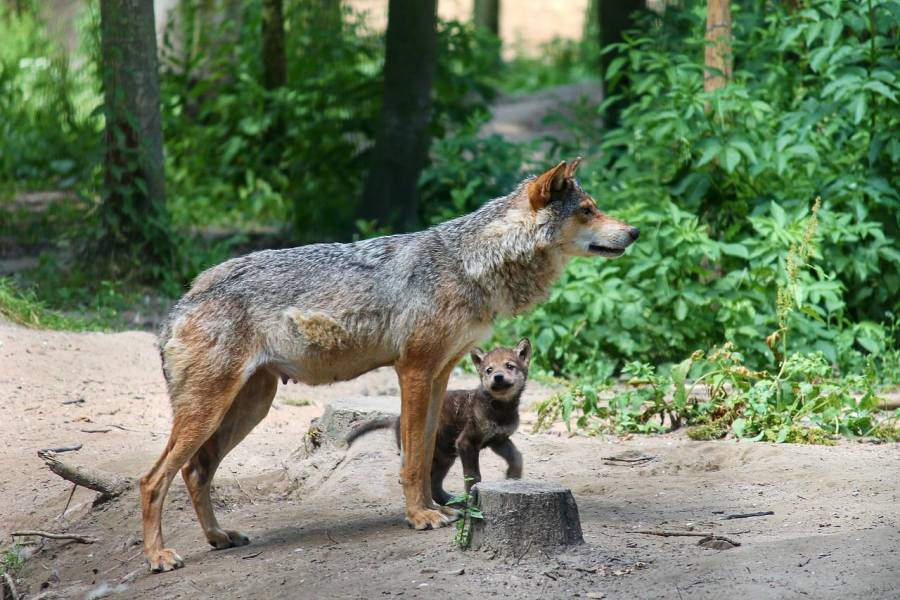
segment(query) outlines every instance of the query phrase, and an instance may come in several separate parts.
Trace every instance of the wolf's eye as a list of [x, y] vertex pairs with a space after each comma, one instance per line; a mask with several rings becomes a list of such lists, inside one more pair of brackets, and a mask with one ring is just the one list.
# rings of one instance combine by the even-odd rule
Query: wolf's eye
[[493, 371], [493, 367], [489, 367], [485, 369], [486, 374], [491, 374]]
[[506, 363], [506, 368], [510, 370], [515, 370], [516, 366], [512, 363]]
[[593, 210], [590, 206], [585, 206], [581, 208], [581, 211], [584, 216], [589, 216], [589, 217], [593, 215]]

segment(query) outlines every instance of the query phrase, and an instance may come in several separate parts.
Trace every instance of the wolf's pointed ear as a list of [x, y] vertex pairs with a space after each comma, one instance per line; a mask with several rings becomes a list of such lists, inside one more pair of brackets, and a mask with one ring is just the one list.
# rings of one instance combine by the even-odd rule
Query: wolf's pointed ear
[[485, 354], [485, 352], [481, 349], [476, 347], [471, 351], [470, 356], [472, 361], [476, 368], [480, 370]]
[[577, 156], [574, 160], [569, 162], [566, 169], [566, 173], [565, 177], [570, 178], [574, 177], [576, 170], [583, 160], [582, 156]]
[[545, 172], [529, 185], [528, 193], [530, 202], [532, 209], [536, 211], [542, 209], [551, 201], [553, 193], [561, 190], [565, 187], [566, 174], [568, 169], [566, 161], [562, 161], [553, 168]]
[[522, 338], [518, 343], [515, 349], [516, 354], [519, 359], [525, 366], [529, 366], [532, 355], [532, 349], [530, 341], [528, 338]]

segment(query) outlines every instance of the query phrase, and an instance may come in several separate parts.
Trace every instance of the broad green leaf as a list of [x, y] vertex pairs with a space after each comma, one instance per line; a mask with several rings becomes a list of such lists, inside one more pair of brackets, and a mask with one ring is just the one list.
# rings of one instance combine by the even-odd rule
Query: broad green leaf
[[738, 243], [722, 243], [720, 246], [722, 253], [729, 255], [745, 259], [749, 259], [749, 251], [745, 245]]
[[723, 158], [723, 166], [726, 172], [730, 173], [733, 172], [741, 160], [741, 154], [735, 147], [726, 147]]

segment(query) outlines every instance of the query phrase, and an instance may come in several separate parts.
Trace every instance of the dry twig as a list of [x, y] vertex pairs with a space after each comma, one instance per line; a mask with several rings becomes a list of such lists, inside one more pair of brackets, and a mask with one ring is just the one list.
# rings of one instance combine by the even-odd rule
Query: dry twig
[[3, 573], [3, 578], [5, 582], [5, 586], [9, 589], [11, 600], [19, 600], [18, 593], [13, 580], [7, 571]]
[[735, 546], [740, 546], [741, 544], [729, 538], [709, 532], [678, 531], [670, 530], [630, 530], [625, 533], [655, 535], [665, 537], [696, 537], [711, 538], [725, 541]]
[[47, 448], [40, 451], [44, 452], [48, 452], [63, 453], [73, 451], [78, 451], [83, 447], [81, 443], [78, 442], [66, 445], [52, 448]]
[[12, 532], [11, 536], [17, 537], [26, 536], [37, 536], [50, 539], [63, 540], [72, 540], [84, 544], [92, 544], [98, 541], [98, 539], [78, 534], [58, 533], [54, 533], [37, 530], [27, 530], [25, 531]]

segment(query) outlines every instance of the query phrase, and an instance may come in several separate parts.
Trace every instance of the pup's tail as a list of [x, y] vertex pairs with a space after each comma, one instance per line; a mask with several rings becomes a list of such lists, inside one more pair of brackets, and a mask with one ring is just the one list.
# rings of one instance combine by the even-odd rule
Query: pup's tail
[[359, 437], [375, 430], [393, 428], [395, 431], [395, 436], [398, 449], [400, 446], [400, 422], [399, 417], [387, 416], [361, 422], [355, 425], [345, 440], [349, 447]]

